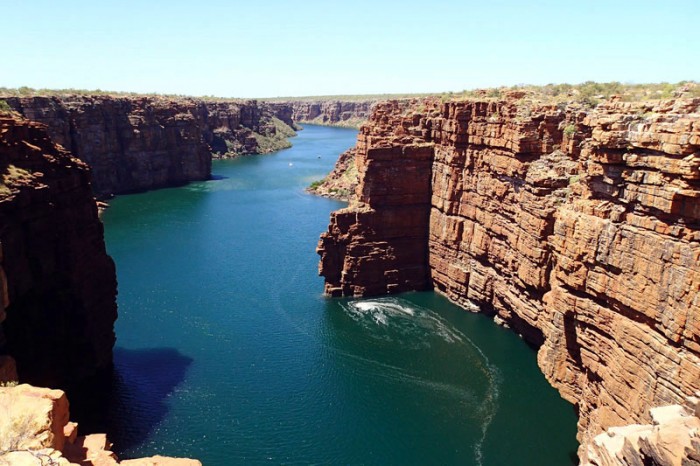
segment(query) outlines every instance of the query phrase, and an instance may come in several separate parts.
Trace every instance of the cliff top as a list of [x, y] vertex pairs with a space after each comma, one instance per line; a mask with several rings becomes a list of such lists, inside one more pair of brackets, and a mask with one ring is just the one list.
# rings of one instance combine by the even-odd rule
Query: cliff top
[[563, 83], [559, 84], [535, 85], [519, 84], [521, 85], [464, 90], [460, 92], [397, 93], [387, 94], [355, 95], [286, 96], [252, 99], [211, 96], [192, 96], [177, 94], [141, 93], [115, 91], [75, 89], [36, 89], [24, 86], [17, 88], [0, 87], [0, 97], [71, 96], [147, 97], [168, 100], [195, 100], [237, 102], [256, 100], [268, 102], [283, 102], [296, 101], [301, 102], [334, 101], [362, 102], [398, 99], [409, 99], [431, 97], [439, 97], [443, 99], [457, 99], [480, 98], [501, 99], [514, 92], [520, 92], [534, 99], [548, 103], [581, 102], [592, 107], [616, 94], [624, 101], [636, 101], [666, 99], [678, 97], [700, 97], [700, 84], [694, 81], [690, 81], [632, 84], [613, 81], [602, 83], [587, 81], [579, 84]]
[[22, 97], [58, 97], [63, 99], [70, 98], [110, 98], [149, 99], [158, 102], [179, 102], [200, 101], [230, 103], [238, 104], [263, 99], [234, 98], [211, 96], [194, 96], [175, 94], [147, 93], [141, 93], [114, 91], [105, 91], [100, 89], [90, 90], [68, 88], [70, 89], [36, 89], [28, 87], [12, 88], [0, 87], [0, 98]]

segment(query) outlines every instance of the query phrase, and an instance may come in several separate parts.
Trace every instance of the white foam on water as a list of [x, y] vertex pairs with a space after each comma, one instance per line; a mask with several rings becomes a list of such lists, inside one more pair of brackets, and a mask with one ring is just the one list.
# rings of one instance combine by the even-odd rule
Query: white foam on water
[[[477, 465], [483, 465], [483, 446], [490, 426], [498, 410], [499, 404], [501, 377], [498, 370], [478, 346], [469, 338], [432, 310], [422, 308], [396, 298], [378, 298], [380, 299], [351, 301], [342, 306], [353, 319], [369, 328], [370, 322], [384, 327], [391, 326], [409, 338], [425, 339], [429, 335], [437, 335], [444, 341], [451, 344], [467, 344], [473, 349], [479, 360], [472, 365], [479, 368], [488, 380], [489, 388], [479, 410], [481, 421], [481, 436], [474, 445], [474, 457]], [[385, 366], [380, 374], [384, 377], [414, 383], [458, 396], [472, 405], [476, 402], [475, 395], [463, 387], [426, 380], [409, 374], [397, 367]], [[375, 361], [365, 361], [374, 364], [382, 364]]]
[[[468, 362], [471, 366], [479, 369], [487, 379], [489, 386], [485, 399], [479, 400], [475, 394], [466, 387], [460, 385], [428, 380], [422, 377], [413, 375], [401, 368], [334, 348], [327, 348], [349, 359], [360, 361], [374, 377], [379, 377], [402, 383], [409, 383], [443, 393], [456, 398], [472, 409], [479, 405], [477, 411], [481, 424], [481, 436], [473, 446], [475, 465], [483, 466], [483, 445], [491, 425], [499, 407], [501, 376], [498, 370], [483, 352], [472, 340], [435, 312], [397, 298], [388, 297], [378, 299], [349, 301], [341, 304], [347, 315], [371, 332], [376, 332], [377, 327], [397, 329], [402, 335], [402, 341], [396, 343], [411, 344], [416, 339], [425, 341], [431, 335], [436, 335], [449, 344], [464, 344], [470, 346], [477, 358]], [[299, 331], [314, 339], [318, 338], [299, 325], [288, 313], [278, 295], [274, 307]], [[369, 370], [373, 366], [380, 366], [381, 370]], [[298, 270], [291, 275], [296, 278]]]

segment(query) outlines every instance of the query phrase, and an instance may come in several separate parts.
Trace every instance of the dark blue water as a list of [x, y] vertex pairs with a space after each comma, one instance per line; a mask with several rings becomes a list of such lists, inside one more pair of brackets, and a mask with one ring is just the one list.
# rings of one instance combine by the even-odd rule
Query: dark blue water
[[306, 194], [302, 189], [330, 171], [337, 155], [354, 143], [356, 131], [310, 126], [293, 140], [294, 147], [274, 154], [214, 162], [215, 180], [114, 199], [104, 216], [108, 249], [117, 264], [119, 284], [119, 320], [109, 431], [123, 457], [158, 454], [197, 457], [207, 465], [262, 464], [379, 464], [568, 465], [576, 448], [574, 411], [545, 381], [536, 364], [535, 353], [510, 331], [500, 328], [484, 316], [465, 312], [434, 293], [412, 293], [396, 297], [356, 301], [323, 298], [323, 282], [317, 275], [316, 241], [327, 225], [330, 212], [344, 204]]

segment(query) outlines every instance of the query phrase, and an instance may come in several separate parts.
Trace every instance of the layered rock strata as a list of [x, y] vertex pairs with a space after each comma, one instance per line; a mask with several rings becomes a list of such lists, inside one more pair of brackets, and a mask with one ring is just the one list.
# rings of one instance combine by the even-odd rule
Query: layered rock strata
[[377, 100], [357, 101], [325, 100], [327, 101], [295, 101], [283, 102], [283, 106], [292, 109], [292, 120], [296, 123], [302, 123], [332, 126], [350, 127], [354, 128], [358, 127], [368, 119], [371, 113], [372, 109], [376, 104]]
[[377, 107], [374, 114], [375, 126], [363, 126], [358, 137], [355, 159], [360, 182], [356, 192], [360, 202], [352, 203], [349, 207], [332, 213], [329, 231], [321, 236], [317, 252], [321, 255], [320, 271], [326, 279], [325, 292], [333, 296], [359, 296], [428, 288], [427, 242], [430, 208], [430, 171], [433, 147], [421, 140], [390, 135], [394, 122], [391, 118], [403, 104], [395, 102]]
[[509, 101], [426, 102], [408, 107], [396, 102], [378, 105], [358, 138], [356, 164], [359, 177], [355, 203], [331, 215], [331, 224], [319, 241], [320, 273], [326, 278], [326, 292], [332, 295], [359, 296], [433, 287], [463, 306], [489, 312], [539, 348], [538, 361], [546, 377], [579, 411], [580, 458], [585, 461], [591, 440], [609, 427], [651, 423], [650, 408], [680, 403], [700, 388], [700, 99], [644, 103], [608, 102], [591, 111], [574, 104], [564, 107]]
[[[114, 337], [113, 324], [116, 318], [116, 278], [114, 264], [104, 248], [103, 231], [90, 185], [90, 173], [87, 166], [51, 141], [44, 125], [9, 116], [0, 116], [0, 354], [14, 357], [21, 380], [43, 385], [61, 385], [90, 376], [99, 370], [111, 366]], [[14, 364], [12, 358], [0, 356], [0, 370], [4, 379], [14, 379]]]
[[228, 157], [251, 153], [262, 153], [290, 146], [285, 138], [294, 133], [287, 125], [291, 122], [291, 108], [272, 109], [268, 104], [255, 101], [209, 101], [188, 98], [84, 96], [5, 98], [9, 105], [29, 119], [46, 124], [51, 138], [92, 167], [94, 192], [99, 196], [138, 191], [182, 184], [189, 181], [209, 179], [212, 156]]
[[33, 465], [37, 464], [110, 466], [114, 465], [135, 466], [202, 466], [198, 460], [158, 456], [120, 461], [110, 449], [111, 445], [105, 434], [93, 434], [85, 436], [78, 436], [78, 424], [69, 421], [69, 403], [63, 391], [24, 385], [0, 388], [0, 465]]

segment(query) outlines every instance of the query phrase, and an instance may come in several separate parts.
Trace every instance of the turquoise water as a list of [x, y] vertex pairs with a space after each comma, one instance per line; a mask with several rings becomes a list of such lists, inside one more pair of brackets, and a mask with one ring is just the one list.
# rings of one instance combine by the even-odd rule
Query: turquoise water
[[302, 189], [329, 172], [338, 154], [354, 143], [356, 131], [309, 126], [293, 141], [295, 147], [274, 154], [214, 162], [214, 180], [114, 199], [104, 217], [108, 249], [118, 267], [120, 317], [116, 326], [115, 375], [99, 415], [122, 457], [159, 454], [196, 457], [206, 465], [264, 464], [376, 464], [569, 465], [576, 448], [574, 411], [547, 383], [537, 367], [534, 352], [514, 334], [481, 315], [465, 312], [435, 293], [411, 293], [394, 297], [354, 301], [323, 298], [314, 249], [320, 232], [326, 229], [330, 212], [344, 204], [308, 195]]

